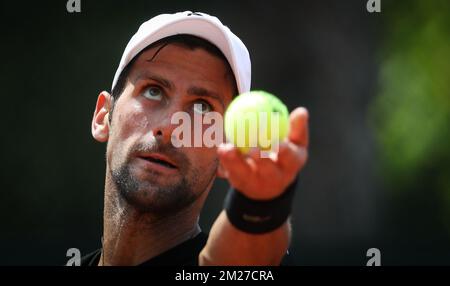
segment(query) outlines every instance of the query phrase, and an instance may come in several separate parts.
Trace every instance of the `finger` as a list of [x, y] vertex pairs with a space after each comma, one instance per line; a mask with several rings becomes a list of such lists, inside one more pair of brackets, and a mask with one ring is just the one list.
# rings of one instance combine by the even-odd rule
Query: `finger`
[[222, 163], [219, 161], [218, 167], [217, 170], [217, 177], [225, 179], [228, 178], [228, 174], [227, 170], [223, 167]]
[[308, 153], [307, 148], [296, 145], [291, 142], [286, 142], [281, 144], [277, 159], [277, 162], [283, 172], [287, 174], [292, 177], [300, 171], [306, 163], [308, 157]]
[[245, 188], [246, 183], [246, 179], [251, 175], [252, 171], [248, 163], [238, 149], [231, 144], [221, 144], [218, 148], [219, 159], [221, 164], [223, 168], [231, 185], [236, 188]]
[[248, 156], [251, 160], [248, 160], [252, 168], [256, 174], [260, 176], [261, 179], [265, 179], [268, 176], [275, 180], [278, 176], [280, 172], [279, 167], [276, 162], [276, 156], [275, 152], [267, 152], [270, 154], [274, 154], [275, 156], [271, 157], [261, 157], [263, 151], [258, 148], [254, 148], [249, 151]]
[[308, 147], [309, 141], [309, 135], [308, 124], [309, 114], [306, 108], [302, 107], [298, 107], [290, 113], [290, 129], [288, 139], [295, 144], [301, 146]]
[[275, 161], [276, 159], [276, 153], [270, 150], [266, 151], [262, 150], [259, 148], [251, 148], [249, 152], [247, 154], [248, 157], [253, 159], [254, 160], [260, 160], [264, 159], [266, 161]]

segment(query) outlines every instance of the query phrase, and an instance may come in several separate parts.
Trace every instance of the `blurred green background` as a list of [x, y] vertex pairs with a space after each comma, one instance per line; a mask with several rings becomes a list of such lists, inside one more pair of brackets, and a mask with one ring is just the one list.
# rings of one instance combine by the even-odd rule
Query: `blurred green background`
[[[380, 248], [382, 265], [450, 265], [450, 150], [449, 146], [450, 96], [450, 2], [442, 0], [381, 1], [381, 13], [367, 13], [365, 0], [341, 1], [143, 1], [81, 0], [82, 13], [67, 13], [65, 0], [57, 1], [1, 2], [1, 118], [0, 265], [60, 265], [65, 264], [67, 248], [77, 247], [85, 254], [99, 247], [102, 228], [105, 146], [93, 140], [90, 134], [90, 124], [98, 92], [108, 90], [125, 45], [142, 22], [160, 13], [188, 10], [205, 12], [217, 16], [245, 42], [251, 54], [253, 69], [252, 87], [276, 93], [292, 110], [297, 105], [307, 106], [311, 115], [311, 140], [310, 161], [301, 175], [292, 218], [294, 229], [291, 252], [297, 265], [365, 265], [367, 248]], [[227, 183], [219, 180], [210, 195], [201, 218], [202, 227], [207, 231], [221, 209]]]

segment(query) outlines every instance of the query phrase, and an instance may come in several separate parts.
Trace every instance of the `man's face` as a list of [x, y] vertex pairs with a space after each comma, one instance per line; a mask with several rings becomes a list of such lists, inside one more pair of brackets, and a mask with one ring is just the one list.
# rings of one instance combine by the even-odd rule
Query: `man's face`
[[[174, 113], [182, 111], [190, 115], [194, 125], [194, 113], [213, 111], [223, 114], [232, 97], [233, 89], [224, 61], [201, 48], [191, 50], [181, 45], [169, 44], [163, 48], [154, 56], [159, 47], [152, 48], [142, 53], [136, 60], [130, 71], [125, 89], [115, 104], [109, 135], [107, 150], [107, 164], [113, 181], [121, 195], [126, 201], [142, 211], [161, 214], [173, 213], [191, 204], [209, 188], [215, 176], [218, 165], [216, 148], [198, 147], [174, 148], [171, 142], [172, 131], [178, 126], [171, 124], [171, 118]], [[193, 127], [190, 134], [194, 135]], [[203, 126], [203, 130], [209, 126]]]

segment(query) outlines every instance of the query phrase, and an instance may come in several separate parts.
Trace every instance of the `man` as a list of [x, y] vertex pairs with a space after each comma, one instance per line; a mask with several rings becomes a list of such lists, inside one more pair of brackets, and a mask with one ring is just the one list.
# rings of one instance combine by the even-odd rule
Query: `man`
[[[177, 125], [172, 123], [172, 116], [178, 112], [186, 112], [192, 117], [214, 111], [222, 114], [235, 95], [250, 90], [250, 59], [245, 44], [216, 18], [202, 13], [183, 12], [158, 16], [144, 23], [128, 43], [113, 81], [112, 92], [102, 91], [98, 97], [92, 123], [92, 135], [97, 141], [107, 142], [103, 237], [101, 249], [83, 258], [82, 265], [279, 265], [289, 245], [290, 233], [288, 219], [296, 175], [306, 162], [308, 139], [307, 123], [308, 117], [306, 109], [297, 107], [290, 115], [290, 132], [287, 140], [280, 145], [277, 156], [261, 159], [256, 149], [244, 156], [231, 144], [223, 144], [218, 147], [187, 147], [175, 148], [173, 132]], [[216, 220], [208, 236], [201, 232], [198, 223], [200, 212], [217, 175], [226, 178], [232, 187], [223, 211]]]

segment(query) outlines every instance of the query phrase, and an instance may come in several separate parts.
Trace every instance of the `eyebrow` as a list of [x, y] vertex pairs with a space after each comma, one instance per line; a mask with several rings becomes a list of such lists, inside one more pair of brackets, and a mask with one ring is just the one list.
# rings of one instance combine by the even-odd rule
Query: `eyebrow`
[[152, 73], [147, 73], [149, 72], [141, 74], [138, 78], [138, 80], [145, 78], [153, 80], [159, 83], [165, 87], [169, 89], [172, 89], [173, 87], [173, 83], [170, 81], [162, 77]]
[[[190, 86], [188, 89], [187, 94], [190, 95], [201, 97], [208, 97], [218, 101], [222, 106], [224, 110], [225, 109], [225, 105], [222, 98], [218, 93], [214, 92], [202, 87], [196, 86]], [[166, 88], [171, 89], [173, 89], [174, 85], [173, 82], [153, 73], [147, 72], [142, 74], [138, 77], [138, 80], [144, 78], [150, 79], [155, 81], [159, 83]]]

